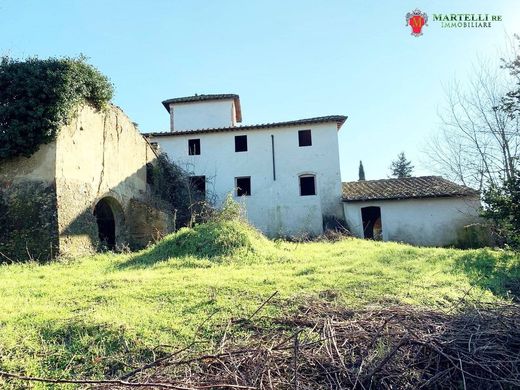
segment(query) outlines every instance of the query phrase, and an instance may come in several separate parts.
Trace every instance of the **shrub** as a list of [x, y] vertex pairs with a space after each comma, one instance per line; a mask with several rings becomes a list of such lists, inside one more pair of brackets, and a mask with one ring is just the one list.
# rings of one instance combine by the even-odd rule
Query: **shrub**
[[247, 223], [245, 219], [242, 207], [229, 196], [221, 210], [214, 212], [208, 221], [196, 225], [192, 228], [185, 227], [170, 235], [133, 259], [132, 263], [148, 264], [166, 260], [173, 257], [184, 256], [191, 256], [202, 258], [237, 257], [260, 253], [268, 255], [274, 245], [263, 234]]
[[513, 248], [520, 249], [520, 171], [515, 170], [512, 177], [503, 181], [501, 185], [491, 185], [489, 189], [485, 191], [483, 198], [485, 205], [482, 215], [493, 223], [496, 234], [502, 239], [503, 243], [509, 245]]
[[198, 216], [206, 210], [207, 206], [203, 194], [196, 190], [189, 180], [190, 176], [188, 172], [172, 162], [166, 154], [162, 154], [158, 156], [156, 163], [147, 165], [147, 177], [154, 196], [166, 204], [170, 212], [175, 215], [175, 223], [177, 227], [191, 226]]
[[74, 107], [81, 103], [87, 102], [97, 109], [101, 109], [111, 100], [113, 93], [113, 86], [107, 78], [91, 65], [87, 63], [85, 57], [73, 58], [51, 58], [47, 59], [29, 58], [25, 60], [15, 60], [4, 56], [0, 61], [0, 159], [6, 159], [18, 156], [29, 157], [39, 149], [40, 145], [48, 143], [54, 140], [61, 126], [67, 124], [71, 119]]

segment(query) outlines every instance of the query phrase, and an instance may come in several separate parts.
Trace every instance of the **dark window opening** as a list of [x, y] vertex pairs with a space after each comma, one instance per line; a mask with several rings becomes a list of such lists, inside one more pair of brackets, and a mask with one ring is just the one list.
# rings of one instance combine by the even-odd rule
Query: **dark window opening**
[[365, 207], [361, 209], [363, 229], [364, 238], [370, 239], [381, 240], [382, 238], [381, 208], [379, 207], [372, 206], [368, 207]]
[[98, 235], [101, 245], [106, 247], [107, 249], [111, 250], [115, 249], [116, 240], [115, 235], [115, 219], [114, 214], [111, 207], [106, 199], [101, 199], [97, 204], [94, 210], [94, 214], [98, 227]]
[[240, 136], [235, 136], [235, 152], [244, 152], [248, 150], [247, 143], [247, 135], [242, 135]]
[[312, 141], [311, 130], [302, 130], [298, 131], [299, 146], [301, 147], [304, 146], [312, 146]]
[[236, 183], [236, 196], [250, 196], [251, 194], [251, 178], [249, 177], [238, 177], [235, 179]]
[[190, 190], [193, 194], [195, 198], [205, 198], [206, 190], [206, 177], [204, 176], [190, 176], [189, 179], [190, 186]]
[[189, 140], [188, 141], [188, 154], [191, 155], [199, 155], [201, 154], [200, 139], [191, 139]]
[[309, 175], [307, 176], [300, 176], [300, 195], [303, 196], [316, 195], [315, 180], [315, 176]]

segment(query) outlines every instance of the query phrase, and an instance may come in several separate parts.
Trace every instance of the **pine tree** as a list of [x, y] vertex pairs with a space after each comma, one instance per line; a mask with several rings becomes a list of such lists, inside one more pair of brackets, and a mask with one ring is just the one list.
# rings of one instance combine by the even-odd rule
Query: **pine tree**
[[397, 159], [392, 162], [390, 168], [391, 172], [391, 176], [398, 178], [402, 178], [411, 177], [412, 173], [414, 167], [409, 160], [406, 159], [404, 151], [397, 156]]
[[361, 160], [360, 159], [359, 170], [359, 181], [365, 181], [365, 174], [363, 165]]

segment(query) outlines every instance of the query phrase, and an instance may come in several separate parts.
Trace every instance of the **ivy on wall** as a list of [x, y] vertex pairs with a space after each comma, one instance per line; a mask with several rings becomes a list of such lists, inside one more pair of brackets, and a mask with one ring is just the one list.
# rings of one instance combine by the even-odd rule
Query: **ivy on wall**
[[75, 58], [52, 58], [46, 59], [30, 58], [23, 60], [17, 60], [6, 57], [0, 58], [0, 160], [20, 156], [29, 157], [38, 150], [40, 146], [54, 140], [61, 126], [69, 123], [76, 105], [87, 102], [98, 109], [103, 109], [113, 96], [113, 86], [108, 78], [87, 62], [85, 57]]

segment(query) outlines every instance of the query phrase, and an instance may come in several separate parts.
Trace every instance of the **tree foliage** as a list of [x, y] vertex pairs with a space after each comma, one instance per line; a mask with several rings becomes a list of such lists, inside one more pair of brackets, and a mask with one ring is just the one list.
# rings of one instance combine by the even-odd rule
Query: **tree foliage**
[[[515, 82], [514, 88], [506, 93], [506, 96], [503, 97], [502, 102], [500, 108], [507, 113], [508, 113], [511, 119], [516, 119], [520, 113], [520, 54], [516, 53], [510, 60], [503, 60], [503, 68], [509, 71], [510, 78]], [[520, 36], [515, 34], [515, 37], [520, 45]]]
[[86, 62], [86, 58], [82, 56], [78, 58], [51, 58], [47, 59], [29, 58], [25, 60], [17, 60], [6, 57], [0, 58], [0, 159], [5, 159], [20, 156], [28, 157], [38, 150], [40, 146], [54, 140], [60, 127], [68, 123], [73, 115], [73, 109], [79, 104], [87, 102], [98, 109], [102, 109], [110, 100], [113, 94], [113, 87], [108, 78], [91, 65]]
[[392, 162], [390, 168], [391, 172], [391, 176], [398, 178], [402, 178], [411, 177], [414, 167], [411, 163], [406, 157], [404, 152], [401, 152], [397, 157], [397, 159]]
[[486, 218], [492, 221], [496, 232], [503, 242], [515, 248], [520, 248], [520, 172], [516, 172], [511, 178], [505, 180], [499, 185], [494, 184], [484, 191], [483, 199], [485, 203], [482, 215]]
[[[516, 147], [505, 154], [506, 168], [501, 174], [500, 182], [490, 182], [489, 188], [485, 189], [483, 198], [485, 205], [483, 211], [483, 216], [493, 221], [496, 231], [505, 243], [510, 245], [515, 248], [520, 248], [520, 169], [518, 169], [519, 157], [518, 139], [516, 145]], [[515, 57], [508, 61], [504, 61], [503, 68], [509, 70], [511, 76], [516, 82], [513, 88], [502, 97], [500, 105], [495, 108], [505, 114], [512, 123], [516, 123], [516, 137], [519, 138], [518, 120], [518, 116], [520, 112], [520, 56], [518, 53]], [[516, 37], [520, 42], [520, 37]]]
[[511, 86], [519, 81], [518, 67], [520, 60], [517, 58], [511, 62], [507, 61], [501, 66], [492, 62], [479, 61], [466, 81], [455, 80], [446, 89], [446, 103], [439, 113], [441, 124], [439, 131], [430, 139], [427, 151], [432, 169], [445, 176], [462, 184], [482, 190], [491, 185], [498, 186], [502, 182], [502, 178], [509, 179], [515, 170], [520, 168], [517, 157], [520, 150], [520, 130], [518, 118], [512, 115], [520, 92], [511, 91]]
[[358, 176], [359, 174], [359, 181], [365, 181], [365, 173], [363, 165], [361, 160], [360, 160]]

